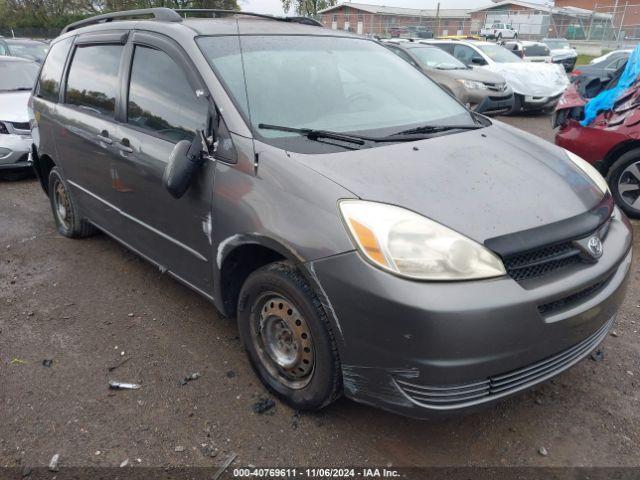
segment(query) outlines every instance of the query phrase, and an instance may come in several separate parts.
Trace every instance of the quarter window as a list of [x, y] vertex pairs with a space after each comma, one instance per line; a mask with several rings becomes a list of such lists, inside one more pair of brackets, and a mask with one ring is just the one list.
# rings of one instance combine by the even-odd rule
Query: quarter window
[[119, 87], [118, 76], [120, 61], [123, 49], [122, 45], [96, 45], [94, 46], [79, 46], [75, 51], [68, 76], [65, 100], [67, 104], [74, 105], [92, 113], [113, 118], [115, 112], [115, 106], [116, 98]]
[[197, 98], [183, 70], [164, 52], [146, 47], [136, 46], [133, 61], [129, 88], [127, 120], [129, 124], [152, 131], [158, 136], [173, 143], [183, 140], [192, 140], [198, 130], [206, 130], [208, 114], [208, 105], [205, 100]]
[[72, 44], [73, 38], [68, 38], [56, 43], [52, 46], [47, 56], [41, 71], [36, 94], [37, 97], [57, 103], [59, 95], [61, 78], [68, 52]]

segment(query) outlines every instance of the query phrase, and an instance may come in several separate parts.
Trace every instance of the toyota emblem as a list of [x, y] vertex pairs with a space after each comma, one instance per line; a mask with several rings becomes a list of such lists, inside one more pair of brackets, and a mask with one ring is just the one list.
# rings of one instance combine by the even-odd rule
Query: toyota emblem
[[596, 236], [592, 236], [589, 240], [587, 244], [587, 249], [590, 255], [595, 259], [597, 259], [601, 257], [603, 253], [603, 246], [601, 240]]

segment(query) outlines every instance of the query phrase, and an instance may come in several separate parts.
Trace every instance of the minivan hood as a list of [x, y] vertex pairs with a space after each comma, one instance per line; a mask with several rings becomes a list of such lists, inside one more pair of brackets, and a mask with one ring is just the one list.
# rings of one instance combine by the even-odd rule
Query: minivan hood
[[412, 210], [453, 229], [481, 243], [490, 238], [517, 232], [566, 219], [587, 212], [601, 200], [602, 194], [588, 177], [569, 160], [562, 149], [512, 127], [494, 121], [494, 125], [483, 129], [451, 134], [415, 142], [403, 143], [376, 148], [320, 155], [289, 153], [292, 157], [345, 188], [361, 199], [397, 205]]
[[27, 91], [19, 91], [15, 92], [0, 92], [0, 121], [17, 122], [23, 123], [29, 121], [28, 112], [28, 102], [31, 92]]
[[551, 97], [559, 95], [565, 90], [569, 83], [568, 79], [563, 67], [555, 64], [526, 62], [510, 63], [501, 63], [493, 62], [485, 67], [484, 67], [503, 76], [515, 93], [528, 96]]

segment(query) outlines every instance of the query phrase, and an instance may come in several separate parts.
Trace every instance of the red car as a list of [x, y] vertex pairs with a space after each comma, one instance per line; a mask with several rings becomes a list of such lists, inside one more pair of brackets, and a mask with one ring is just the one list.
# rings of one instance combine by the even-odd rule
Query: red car
[[594, 121], [587, 126], [581, 126], [580, 121], [584, 115], [584, 105], [602, 90], [612, 88], [617, 82], [622, 70], [621, 68], [610, 80], [591, 77], [580, 78], [571, 84], [558, 103], [553, 118], [553, 127], [558, 128], [555, 139], [556, 144], [578, 155], [598, 169], [607, 180], [616, 203], [631, 217], [640, 218], [640, 81], [633, 84], [616, 102], [612, 109], [598, 114]]

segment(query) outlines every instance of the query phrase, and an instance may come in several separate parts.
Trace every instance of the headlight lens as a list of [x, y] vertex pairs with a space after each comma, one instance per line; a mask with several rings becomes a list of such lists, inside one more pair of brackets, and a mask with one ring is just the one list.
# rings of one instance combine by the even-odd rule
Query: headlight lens
[[458, 79], [458, 83], [459, 82], [464, 86], [469, 89], [485, 89], [486, 87], [482, 82], [467, 80], [462, 79]]
[[506, 274], [503, 264], [495, 254], [476, 242], [440, 224], [408, 210], [398, 207], [380, 203], [356, 200], [346, 200], [339, 203], [340, 209], [347, 226], [361, 253], [377, 266], [401, 276], [417, 279], [438, 281], [467, 280], [496, 277]]
[[570, 160], [588, 176], [589, 176], [592, 180], [602, 192], [605, 195], [609, 191], [609, 187], [606, 181], [596, 168], [583, 159], [577, 155], [565, 149], [565, 152]]

